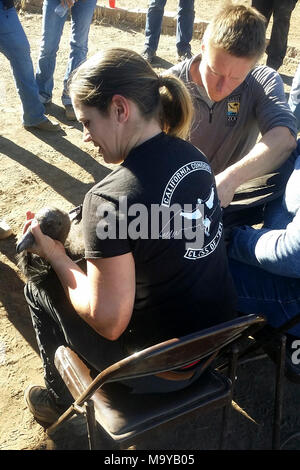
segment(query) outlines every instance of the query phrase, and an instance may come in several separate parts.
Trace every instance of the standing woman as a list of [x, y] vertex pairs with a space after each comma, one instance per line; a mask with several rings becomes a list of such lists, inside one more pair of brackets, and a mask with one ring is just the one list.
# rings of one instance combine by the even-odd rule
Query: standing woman
[[[36, 222], [31, 222], [32, 232], [36, 240], [35, 252], [49, 261], [58, 280], [39, 285], [27, 284], [25, 294], [32, 316], [45, 368], [46, 389], [36, 386], [28, 387], [25, 393], [27, 404], [35, 416], [42, 421], [51, 422], [57, 417], [58, 409], [68, 405], [63, 385], [53, 364], [54, 353], [60, 344], [68, 344], [98, 371], [135, 351], [175, 336], [181, 336], [235, 317], [235, 296], [228, 268], [223, 235], [221, 211], [212, 172], [203, 153], [182, 139], [188, 133], [192, 115], [192, 104], [185, 87], [176, 77], [158, 75], [139, 54], [125, 49], [112, 49], [88, 60], [73, 75], [69, 89], [77, 118], [84, 126], [84, 142], [91, 142], [98, 148], [106, 163], [118, 164], [115, 170], [90, 190], [84, 199], [82, 220], [85, 246], [86, 273], [66, 255], [63, 245], [42, 234]], [[145, 391], [151, 392], [164, 391], [185, 387], [197, 377], [197, 370], [191, 379], [173, 382], [160, 378], [139, 378], [126, 383], [134, 392]], [[65, 300], [58, 301], [59, 288]]]

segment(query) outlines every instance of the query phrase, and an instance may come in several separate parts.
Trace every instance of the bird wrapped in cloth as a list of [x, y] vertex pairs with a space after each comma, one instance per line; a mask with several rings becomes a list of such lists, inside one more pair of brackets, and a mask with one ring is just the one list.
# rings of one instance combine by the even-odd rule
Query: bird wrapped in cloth
[[[55, 207], [45, 207], [38, 211], [35, 217], [40, 226], [41, 231], [53, 239], [60, 241], [65, 247], [68, 256], [76, 262], [82, 260], [84, 256], [84, 246], [80, 222], [81, 216], [82, 206], [78, 206], [69, 213]], [[51, 265], [45, 260], [39, 256], [29, 251], [34, 245], [35, 240], [30, 228], [26, 232], [20, 239], [17, 244], [16, 251], [17, 265], [28, 281], [34, 282], [36, 284], [40, 283], [50, 271]]]

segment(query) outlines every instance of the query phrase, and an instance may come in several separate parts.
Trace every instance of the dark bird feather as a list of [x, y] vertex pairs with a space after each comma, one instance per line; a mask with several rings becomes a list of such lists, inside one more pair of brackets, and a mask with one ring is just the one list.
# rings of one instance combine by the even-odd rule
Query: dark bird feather
[[[50, 237], [63, 243], [66, 249], [67, 254], [76, 262], [84, 256], [84, 249], [80, 223], [81, 217], [81, 205], [69, 213], [54, 207], [46, 207], [40, 210], [35, 216], [35, 218], [39, 224], [42, 232]], [[27, 231], [20, 239], [16, 247], [17, 255], [16, 255], [18, 267], [25, 276], [27, 280], [37, 284], [45, 278], [51, 269], [51, 265], [45, 260], [37, 255], [26, 251], [34, 246], [35, 240], [30, 228]]]

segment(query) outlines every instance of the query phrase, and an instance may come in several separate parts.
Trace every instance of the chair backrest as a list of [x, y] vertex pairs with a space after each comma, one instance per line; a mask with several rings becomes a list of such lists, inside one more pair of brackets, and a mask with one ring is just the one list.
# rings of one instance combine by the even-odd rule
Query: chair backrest
[[252, 326], [265, 323], [265, 318], [252, 314], [251, 315], [243, 316], [185, 336], [180, 338], [174, 338], [155, 345], [133, 354], [112, 365], [99, 374], [90, 385], [86, 391], [85, 396], [89, 396], [105, 383], [151, 375], [176, 369], [186, 366], [194, 361], [203, 359], [224, 348], [237, 339], [248, 329]]

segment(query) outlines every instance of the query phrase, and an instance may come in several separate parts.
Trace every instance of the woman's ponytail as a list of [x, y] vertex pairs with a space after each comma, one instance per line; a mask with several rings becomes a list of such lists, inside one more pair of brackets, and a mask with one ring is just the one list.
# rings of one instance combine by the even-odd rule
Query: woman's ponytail
[[193, 104], [189, 92], [183, 83], [176, 77], [172, 75], [160, 75], [158, 78], [158, 83], [161, 99], [161, 120], [163, 131], [170, 135], [185, 139], [188, 138], [193, 116]]

